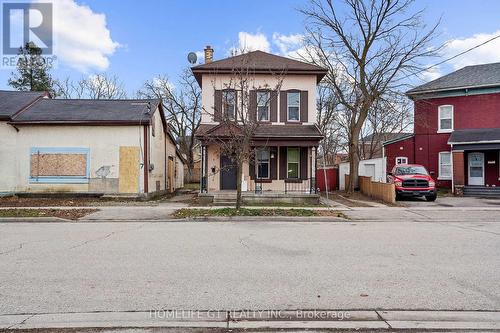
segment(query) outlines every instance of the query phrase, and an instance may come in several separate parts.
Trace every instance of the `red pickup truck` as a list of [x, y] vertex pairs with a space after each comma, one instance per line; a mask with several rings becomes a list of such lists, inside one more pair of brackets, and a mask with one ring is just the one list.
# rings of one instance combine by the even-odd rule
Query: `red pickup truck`
[[413, 164], [402, 164], [394, 166], [394, 167], [387, 177], [387, 182], [395, 184], [396, 193], [396, 197], [398, 200], [406, 196], [416, 197], [425, 196], [427, 201], [435, 201], [437, 197], [437, 192], [435, 182], [424, 167], [425, 166]]

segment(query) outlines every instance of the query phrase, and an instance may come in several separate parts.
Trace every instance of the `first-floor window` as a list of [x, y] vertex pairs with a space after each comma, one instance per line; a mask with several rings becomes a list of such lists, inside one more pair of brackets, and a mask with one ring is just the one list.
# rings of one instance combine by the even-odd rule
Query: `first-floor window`
[[31, 148], [30, 157], [30, 182], [51, 183], [83, 183], [88, 182], [89, 176], [89, 149], [83, 148], [35, 147], [37, 148]]
[[270, 167], [270, 153], [269, 149], [265, 148], [261, 149], [258, 149], [257, 152], [256, 156], [257, 160], [257, 178], [262, 179], [269, 179]]
[[442, 179], [451, 179], [451, 170], [452, 166], [451, 165], [451, 153], [449, 152], [440, 152], [439, 155], [439, 178]]
[[408, 158], [406, 157], [396, 157], [396, 165], [403, 164], [408, 164]]
[[295, 179], [299, 178], [299, 174], [300, 154], [300, 149], [298, 148], [288, 148], [287, 151], [287, 178], [295, 178]]

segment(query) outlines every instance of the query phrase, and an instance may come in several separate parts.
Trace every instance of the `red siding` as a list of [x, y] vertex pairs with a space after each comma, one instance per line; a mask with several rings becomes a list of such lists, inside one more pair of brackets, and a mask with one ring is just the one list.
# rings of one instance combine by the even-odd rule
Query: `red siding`
[[414, 137], [412, 137], [407, 139], [385, 146], [385, 155], [387, 159], [387, 172], [390, 172], [394, 166], [397, 157], [408, 157], [408, 163], [415, 163], [414, 154]]
[[[451, 151], [451, 146], [447, 144], [450, 133], [438, 133], [438, 106], [443, 105], [453, 105], [453, 121], [454, 129], [491, 128], [500, 128], [500, 93], [495, 94], [488, 94], [438, 98], [417, 100], [414, 105], [414, 138], [390, 144], [385, 147], [385, 155], [387, 159], [387, 171], [391, 170], [395, 163], [395, 158], [399, 156], [407, 156], [410, 163], [420, 164], [425, 166], [441, 187], [451, 187], [451, 181], [439, 180], [439, 152]], [[485, 152], [485, 184], [500, 186], [499, 173], [499, 162], [498, 151]], [[465, 181], [467, 184], [467, 159], [465, 155]], [[488, 164], [487, 161], [495, 161], [495, 164]]]

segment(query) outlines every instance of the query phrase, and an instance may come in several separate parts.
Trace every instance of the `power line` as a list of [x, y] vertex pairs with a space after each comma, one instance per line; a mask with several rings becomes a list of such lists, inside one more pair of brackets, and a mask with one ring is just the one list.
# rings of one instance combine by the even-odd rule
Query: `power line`
[[423, 72], [440, 65], [451, 60], [456, 58], [471, 51], [480, 47], [496, 39], [500, 38], [500, 34], [487, 40], [486, 41], [472, 47], [453, 56], [443, 60], [439, 62], [421, 70], [411, 74], [406, 77], [408, 77], [419, 74], [419, 73]]

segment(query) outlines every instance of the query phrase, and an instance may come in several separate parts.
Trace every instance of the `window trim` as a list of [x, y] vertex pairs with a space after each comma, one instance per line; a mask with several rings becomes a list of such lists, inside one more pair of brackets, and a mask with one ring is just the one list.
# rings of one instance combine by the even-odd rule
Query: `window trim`
[[[409, 164], [408, 163], [408, 157], [404, 156], [399, 156], [395, 158], [395, 165]], [[406, 162], [404, 163], [398, 163], [398, 159], [405, 159]]]
[[[257, 90], [256, 93], [256, 118], [257, 122], [270, 122], [271, 112], [270, 108], [271, 96], [271, 92], [268, 90]], [[267, 105], [261, 105], [260, 107], [265, 106], [267, 109], [267, 119], [265, 120], [260, 120], [259, 118], [259, 99], [258, 97], [259, 93], [266, 93], [268, 96]]]
[[[222, 115], [224, 119], [233, 120], [235, 120], [237, 116], [237, 91], [234, 89], [223, 89], [222, 92]], [[234, 117], [228, 117], [227, 110], [227, 100], [226, 95], [229, 91], [230, 92], [234, 93]]]
[[70, 147], [31, 147], [29, 156], [30, 160], [32, 155], [37, 153], [58, 154], [79, 154], [86, 155], [86, 176], [46, 176], [32, 177], [31, 162], [29, 169], [29, 183], [40, 183], [63, 184], [75, 184], [88, 183], [90, 178], [90, 148]]
[[[437, 133], [448, 133], [453, 132], [454, 128], [454, 106], [452, 105], [440, 105], [438, 108], [438, 129]], [[441, 113], [443, 108], [445, 108], [446, 107], [451, 107], [451, 129], [442, 129], [441, 126]], [[447, 119], [449, 118], [445, 118], [443, 119]]]
[[[259, 180], [269, 180], [271, 177], [271, 169], [270, 171], [271, 165], [271, 152], [269, 148], [261, 148], [257, 150], [256, 149], [256, 153], [255, 157], [256, 161], [255, 165], [256, 167], [255, 174], [255, 178]], [[262, 163], [268, 164], [268, 176], [266, 177], [259, 177], [259, 164], [264, 164]], [[258, 155], [259, 150], [266, 150], [268, 153], [269, 158], [268, 158], [267, 162], [262, 162], [264, 163], [259, 162]]]
[[[452, 179], [453, 171], [452, 152], [448, 151], [443, 151], [438, 153], [438, 180], [450, 180]], [[449, 167], [450, 165], [450, 172], [449, 176], [442, 176], [442, 170], [441, 155], [443, 154], [449, 154], [450, 158]]]
[[[301, 106], [300, 108], [301, 100], [301, 96], [300, 91], [296, 90], [291, 90], [293, 91], [287, 91], [286, 95], [287, 111], [287, 122], [292, 122], [296, 123], [300, 122], [300, 118]], [[294, 93], [298, 94], [299, 99], [298, 100], [298, 118], [297, 120], [293, 119], [290, 119], [290, 114], [289, 110], [290, 106], [289, 105], [288, 94], [291, 94], [289, 93]]]
[[[300, 179], [301, 171], [301, 152], [300, 147], [287, 147], [287, 154], [286, 167], [287, 171], [286, 175], [286, 179], [294, 179], [292, 180]], [[298, 167], [297, 168], [297, 177], [292, 177], [294, 178], [289, 177], [289, 166], [288, 168], [289, 163], [297, 163]], [[289, 150], [292, 149], [296, 149], [298, 152], [298, 161], [296, 162], [289, 162], [289, 155], [290, 157]]]

